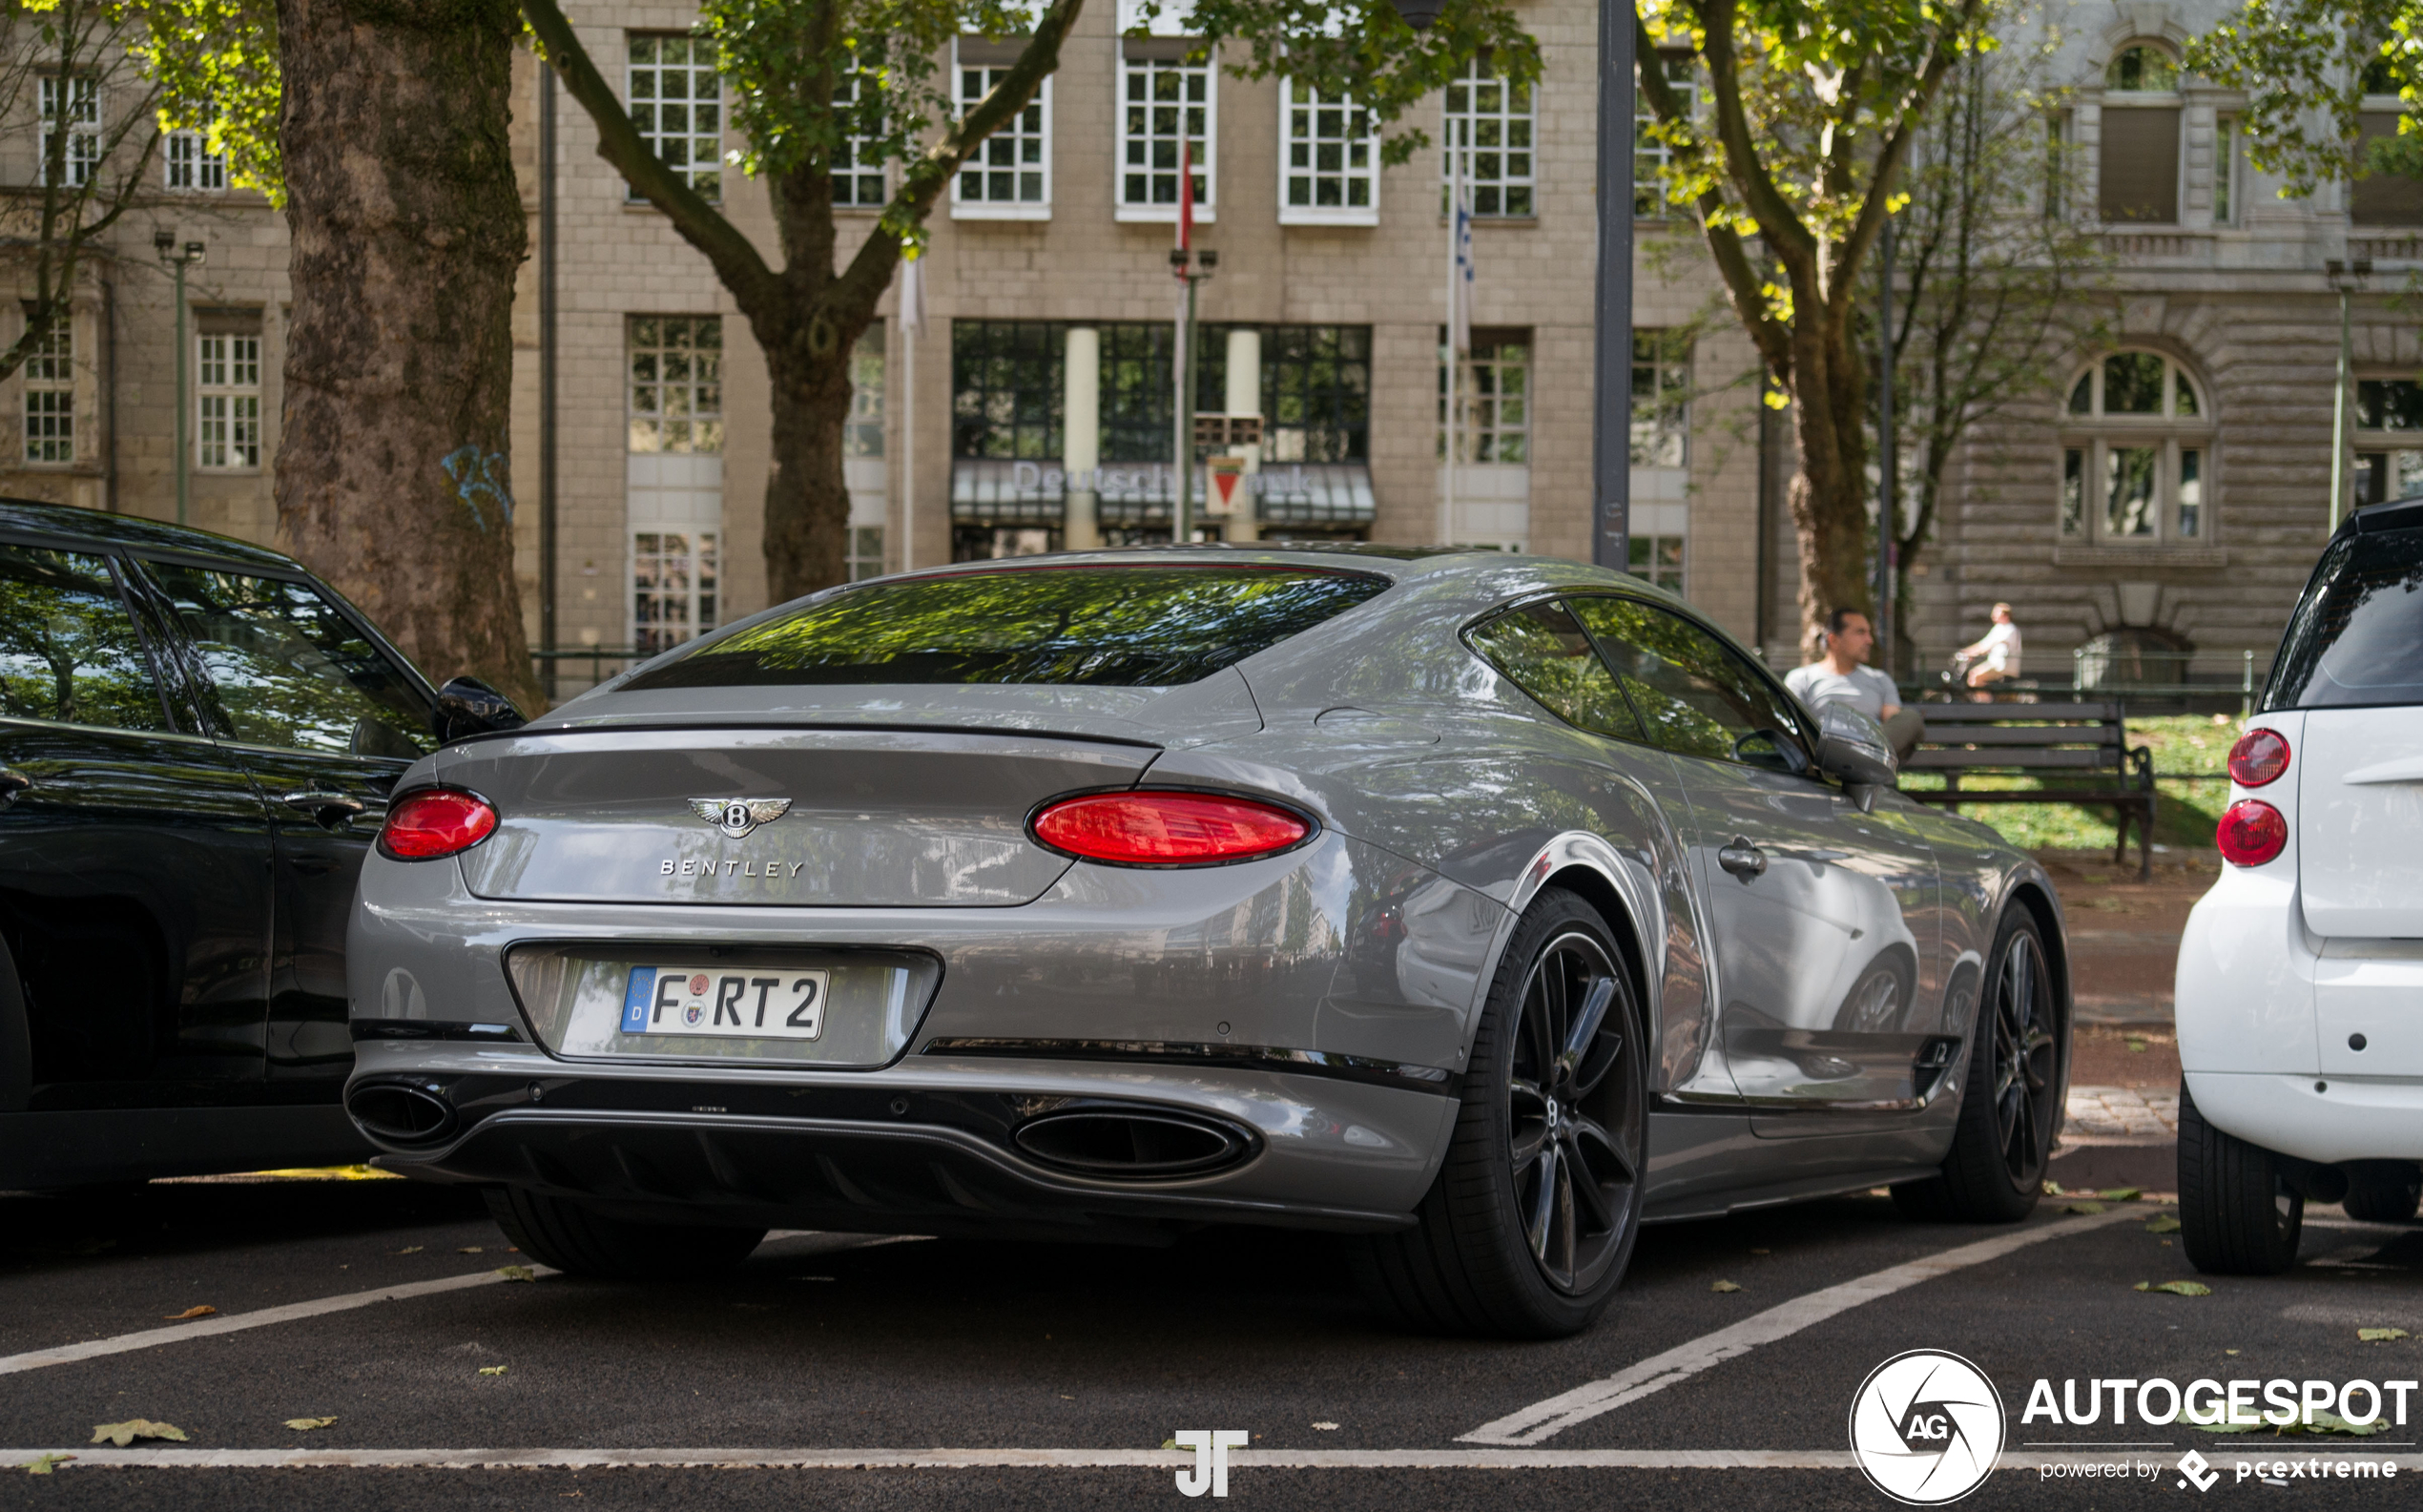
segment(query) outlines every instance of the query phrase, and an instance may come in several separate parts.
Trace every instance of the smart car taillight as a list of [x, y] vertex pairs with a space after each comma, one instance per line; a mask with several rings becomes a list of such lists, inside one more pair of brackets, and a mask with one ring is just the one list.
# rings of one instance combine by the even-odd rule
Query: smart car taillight
[[2245, 868], [2263, 865], [2276, 859], [2286, 847], [2288, 828], [2280, 811], [2261, 799], [2246, 798], [2233, 803], [2226, 812], [2217, 827], [2217, 843], [2226, 860]]
[[1140, 791], [1086, 795], [1050, 803], [1036, 814], [1030, 826], [1037, 840], [1052, 849], [1083, 859], [1127, 865], [1173, 866], [1214, 864], [1252, 859], [1294, 847], [1313, 834], [1312, 822], [1289, 809], [1246, 798], [1185, 791]]
[[473, 793], [449, 788], [419, 789], [394, 801], [387, 814], [377, 843], [382, 853], [394, 860], [414, 860], [443, 858], [458, 854], [481, 842], [497, 827], [498, 816], [492, 805]]
[[2232, 779], [2243, 787], [2260, 787], [2274, 781], [2286, 772], [2290, 762], [2290, 748], [2285, 737], [2272, 729], [2259, 728], [2246, 732], [2233, 745], [2227, 758], [2227, 769]]

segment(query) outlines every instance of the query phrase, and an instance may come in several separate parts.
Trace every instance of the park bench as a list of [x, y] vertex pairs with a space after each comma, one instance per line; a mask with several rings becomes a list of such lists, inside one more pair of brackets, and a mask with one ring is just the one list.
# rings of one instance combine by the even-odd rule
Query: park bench
[[[2144, 746], [2129, 747], [2122, 705], [2116, 702], [1956, 703], [1915, 705], [1925, 715], [1925, 736], [1901, 769], [1942, 775], [1945, 789], [1906, 791], [1909, 798], [1957, 810], [1969, 803], [2054, 803], [2114, 808], [2118, 817], [2114, 864], [2123, 863], [2131, 818], [2139, 825], [2142, 880], [2148, 877], [2157, 792], [2150, 751]], [[2030, 790], [1961, 788], [1963, 777], [2035, 777], [2043, 786]]]

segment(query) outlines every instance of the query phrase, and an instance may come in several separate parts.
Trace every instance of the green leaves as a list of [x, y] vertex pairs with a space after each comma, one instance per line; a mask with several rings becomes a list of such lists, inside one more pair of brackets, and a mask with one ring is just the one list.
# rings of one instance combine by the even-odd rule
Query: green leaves
[[2172, 1280], [2160, 1283], [2139, 1282], [2133, 1289], [2139, 1292], [2161, 1293], [2188, 1297], [2194, 1297], [2210, 1295], [2213, 1289], [2202, 1283], [2185, 1280]]
[[129, 50], [160, 88], [159, 129], [204, 131], [207, 152], [226, 155], [230, 185], [259, 190], [277, 206], [284, 203], [283, 165], [279, 135], [282, 85], [275, 0], [155, 0], [140, 9], [145, 30], [129, 40]]
[[[2423, 11], [2411, 0], [2248, 0], [2237, 18], [2193, 41], [2186, 51], [2187, 67], [2216, 84], [2247, 92], [2243, 115], [2250, 158], [2258, 167], [2287, 177], [2286, 194], [2309, 196], [2323, 182], [2382, 171], [2414, 172], [2423, 165], [2423, 144], [2413, 137], [2423, 102], [2414, 81], [2423, 74]], [[2398, 135], [2360, 151], [2359, 114], [2365, 95], [2393, 93], [2403, 102]]]
[[171, 1424], [139, 1418], [119, 1422], [95, 1425], [90, 1442], [97, 1444], [107, 1442], [122, 1448], [138, 1440], [187, 1441], [189, 1437], [183, 1430]]

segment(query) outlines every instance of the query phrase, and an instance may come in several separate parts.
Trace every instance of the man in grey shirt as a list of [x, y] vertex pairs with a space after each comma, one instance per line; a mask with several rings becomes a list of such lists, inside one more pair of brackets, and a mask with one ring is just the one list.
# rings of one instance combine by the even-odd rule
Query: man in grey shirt
[[1874, 645], [1874, 633], [1867, 616], [1857, 611], [1836, 609], [1827, 617], [1825, 655], [1819, 660], [1791, 671], [1785, 679], [1789, 689], [1812, 710], [1830, 701], [1847, 704], [1879, 722], [1894, 747], [1897, 759], [1905, 760], [1923, 735], [1923, 720], [1917, 711], [1900, 706], [1898, 688], [1887, 674], [1864, 664]]

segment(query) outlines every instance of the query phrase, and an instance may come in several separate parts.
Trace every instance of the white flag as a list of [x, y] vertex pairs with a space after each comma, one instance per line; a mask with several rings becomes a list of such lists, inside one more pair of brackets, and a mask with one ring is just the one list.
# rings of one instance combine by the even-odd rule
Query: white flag
[[921, 329], [924, 316], [924, 296], [922, 259], [911, 255], [904, 259], [901, 269], [898, 306], [898, 319], [903, 330], [913, 332]]

